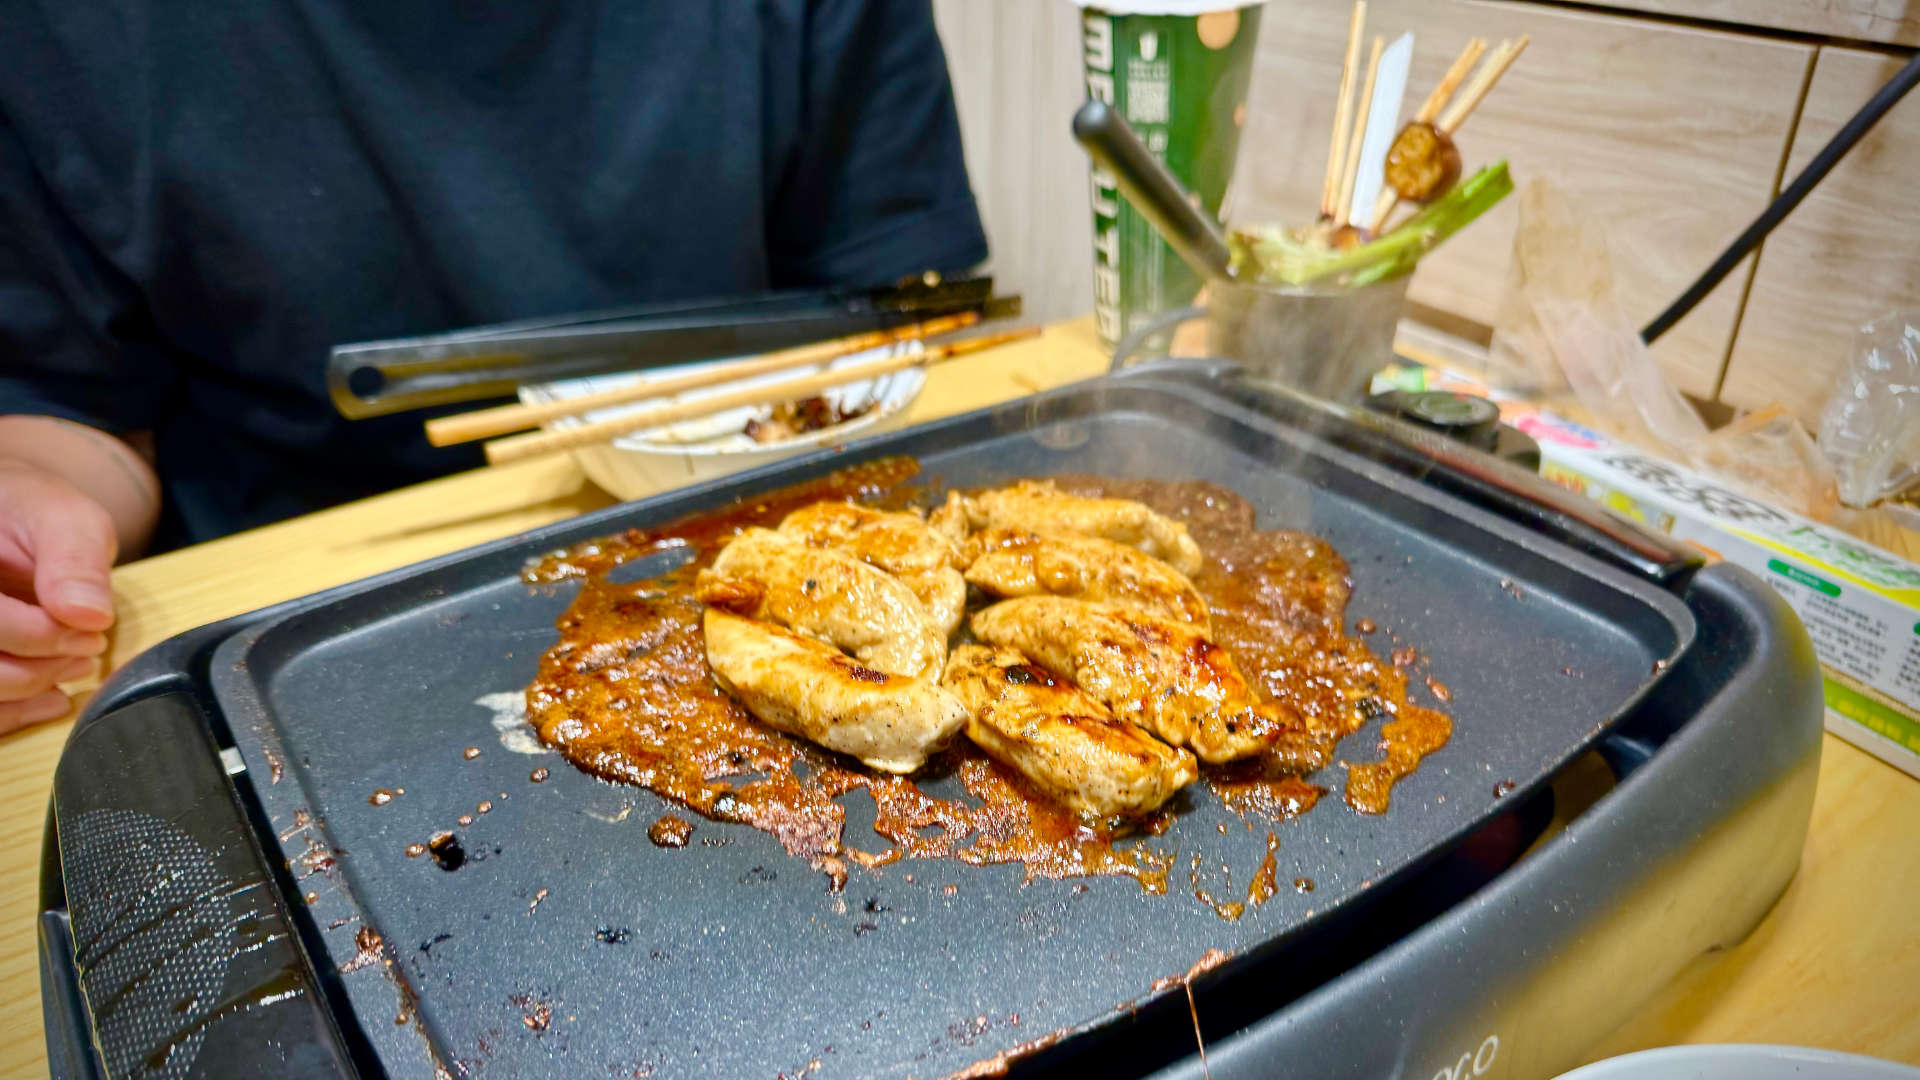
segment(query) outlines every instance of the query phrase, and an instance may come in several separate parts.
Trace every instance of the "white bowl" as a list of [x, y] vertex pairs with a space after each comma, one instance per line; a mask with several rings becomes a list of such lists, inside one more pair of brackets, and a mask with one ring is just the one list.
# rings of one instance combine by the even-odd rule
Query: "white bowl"
[[[708, 416], [633, 433], [612, 441], [576, 449], [573, 454], [588, 478], [619, 499], [628, 500], [761, 465], [825, 446], [903, 426], [908, 408], [925, 385], [925, 369], [913, 367], [886, 375], [830, 388], [821, 395], [843, 408], [873, 403], [868, 412], [842, 423], [774, 443], [757, 443], [743, 431], [749, 420], [769, 414], [770, 406], [735, 408]], [[844, 356], [825, 365], [788, 370], [586, 413], [587, 422], [611, 418], [670, 401], [685, 401], [881, 359], [902, 350], [922, 352], [919, 341]], [[544, 403], [627, 386], [643, 379], [689, 374], [734, 361], [722, 360], [522, 387], [518, 396], [525, 403]], [[556, 429], [577, 425], [581, 419], [565, 418], [546, 425]]]
[[1920, 1080], [1920, 1069], [1874, 1058], [1801, 1047], [1745, 1044], [1676, 1046], [1634, 1053], [1591, 1064], [1562, 1075], [1558, 1080]]

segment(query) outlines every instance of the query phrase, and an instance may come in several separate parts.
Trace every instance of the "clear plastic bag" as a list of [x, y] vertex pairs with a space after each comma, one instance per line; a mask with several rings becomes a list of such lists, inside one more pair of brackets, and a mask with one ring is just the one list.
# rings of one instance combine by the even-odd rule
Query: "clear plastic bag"
[[1831, 521], [1839, 505], [1833, 469], [1803, 425], [1781, 404], [1774, 403], [1746, 413], [1729, 424], [1712, 432], [1698, 448], [1697, 465], [1732, 486], [1796, 511], [1814, 520]]
[[[1831, 518], [1837, 502], [1833, 472], [1809, 433], [1782, 405], [1768, 404], [1711, 433], [1690, 402], [1671, 383], [1614, 296], [1610, 254], [1603, 231], [1549, 182], [1534, 179], [1521, 192], [1509, 293], [1492, 343], [1493, 375], [1543, 391], [1562, 379], [1593, 423], [1670, 459], [1712, 475], [1729, 486], [1818, 520]], [[1908, 399], [1909, 407], [1920, 407], [1920, 399]]]
[[1586, 411], [1636, 441], [1681, 451], [1683, 460], [1707, 434], [1707, 428], [1688, 402], [1673, 388], [1615, 298], [1610, 252], [1603, 230], [1579, 213], [1574, 203], [1549, 182], [1535, 178], [1520, 193], [1509, 292], [1491, 350], [1494, 363], [1535, 391], [1551, 390], [1554, 383], [1570, 387]]
[[1851, 361], [1822, 412], [1818, 445], [1835, 470], [1840, 502], [1862, 509], [1920, 484], [1920, 324], [1920, 309], [1889, 314], [1863, 326], [1857, 335]]

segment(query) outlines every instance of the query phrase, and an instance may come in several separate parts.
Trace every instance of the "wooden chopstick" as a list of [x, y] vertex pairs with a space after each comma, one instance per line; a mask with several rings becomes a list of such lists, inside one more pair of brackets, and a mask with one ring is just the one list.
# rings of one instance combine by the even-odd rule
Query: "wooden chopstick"
[[[1529, 42], [1531, 36], [1524, 34], [1516, 41], [1502, 41], [1469, 86], [1465, 94], [1448, 109], [1447, 104], [1466, 74], [1485, 50], [1482, 39], [1473, 39], [1443, 77], [1416, 116], [1417, 121], [1431, 123], [1444, 134], [1449, 136], [1458, 129]], [[1378, 234], [1398, 202], [1398, 193], [1389, 186], [1383, 190], [1369, 222], [1368, 233]]]
[[626, 415], [560, 429], [528, 433], [486, 442], [485, 451], [489, 464], [503, 464], [614, 439], [641, 430], [743, 406], [769, 404], [806, 398], [843, 384], [874, 378], [917, 366], [928, 365], [1039, 335], [1038, 327], [981, 336], [792, 379], [640, 410]]
[[1414, 117], [1415, 122], [1432, 124], [1486, 50], [1485, 40], [1477, 37], [1471, 39], [1424, 102]]
[[1374, 36], [1366, 74], [1352, 131], [1334, 218], [1335, 223], [1342, 225], [1349, 223], [1352, 212], [1352, 195], [1370, 115], [1373, 94], [1376, 86], [1380, 61], [1384, 47], [1384, 37]]
[[1494, 85], [1528, 45], [1531, 36], [1524, 34], [1514, 42], [1503, 41], [1460, 94], [1434, 124], [1442, 133], [1450, 135], [1457, 131]]
[[1351, 13], [1347, 46], [1343, 62], [1336, 106], [1336, 110], [1320, 209], [1321, 217], [1334, 218], [1340, 201], [1340, 179], [1346, 173], [1345, 156], [1352, 117], [1351, 109], [1366, 15], [1366, 0], [1356, 0]]
[[508, 405], [452, 415], [427, 421], [425, 427], [428, 440], [433, 446], [449, 446], [528, 429], [554, 419], [775, 372], [827, 362], [840, 357], [896, 343], [930, 337], [971, 326], [980, 321], [980, 313], [967, 311], [902, 326], [782, 350], [685, 375], [645, 379], [629, 386], [545, 403]]

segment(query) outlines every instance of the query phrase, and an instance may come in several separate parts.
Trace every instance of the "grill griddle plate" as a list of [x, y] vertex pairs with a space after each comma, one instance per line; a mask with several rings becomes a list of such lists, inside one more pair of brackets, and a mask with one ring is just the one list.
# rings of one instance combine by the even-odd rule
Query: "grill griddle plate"
[[[1665, 591], [1197, 389], [1153, 382], [1103, 382], [861, 443], [838, 458], [812, 457], [623, 507], [426, 567], [240, 632], [216, 651], [210, 680], [315, 928], [362, 1033], [391, 1075], [421, 1075], [430, 1049], [457, 1076], [942, 1076], [1061, 1029], [1099, 1028], [1212, 950], [1256, 955], [1311, 931], [1459, 840], [1541, 782], [1607, 730], [1687, 647], [1695, 628], [1686, 606]], [[762, 832], [696, 819], [692, 843], [676, 851], [652, 846], [645, 829], [670, 807], [648, 792], [591, 779], [553, 753], [520, 753], [524, 732], [496, 730], [494, 708], [528, 683], [573, 587], [528, 588], [516, 576], [524, 559], [578, 539], [678, 517], [861, 459], [911, 453], [938, 485], [973, 486], [1068, 472], [1214, 481], [1258, 507], [1261, 527], [1302, 529], [1328, 539], [1350, 563], [1354, 587], [1349, 613], [1414, 646], [1452, 693], [1453, 741], [1397, 787], [1387, 816], [1363, 817], [1341, 803], [1338, 766], [1315, 778], [1336, 793], [1277, 832], [1279, 880], [1311, 879], [1311, 893], [1286, 889], [1236, 922], [1224, 921], [1190, 895], [1187, 867], [1197, 853], [1201, 885], [1222, 898], [1244, 893], [1270, 826], [1247, 826], [1201, 790], [1167, 835], [1146, 842], [1179, 853], [1169, 896], [1150, 896], [1125, 879], [1023, 881], [1021, 867], [911, 861], [852, 873], [842, 894]], [[465, 861], [454, 871], [407, 849], [444, 829], [457, 833]], [[852, 799], [849, 844], [878, 852], [864, 796]], [[1340, 757], [1367, 761], [1373, 755], [1371, 727], [1342, 744]]]

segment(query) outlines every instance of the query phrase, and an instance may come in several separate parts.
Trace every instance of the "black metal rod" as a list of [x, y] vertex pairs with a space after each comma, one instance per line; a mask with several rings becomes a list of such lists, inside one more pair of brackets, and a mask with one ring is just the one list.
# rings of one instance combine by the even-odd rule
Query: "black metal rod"
[[1920, 53], [1916, 55], [1856, 113], [1808, 163], [1793, 181], [1684, 293], [1640, 332], [1644, 342], [1652, 343], [1683, 318], [1726, 277], [1794, 209], [1870, 129], [1920, 81]]
[[1148, 149], [1122, 117], [1103, 101], [1090, 99], [1073, 115], [1072, 132], [1095, 162], [1110, 171], [1123, 194], [1173, 248], [1205, 281], [1230, 278], [1230, 251], [1220, 224], [1196, 204], [1170, 171]]

